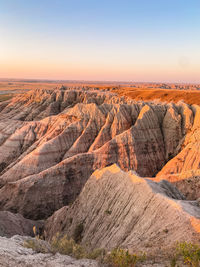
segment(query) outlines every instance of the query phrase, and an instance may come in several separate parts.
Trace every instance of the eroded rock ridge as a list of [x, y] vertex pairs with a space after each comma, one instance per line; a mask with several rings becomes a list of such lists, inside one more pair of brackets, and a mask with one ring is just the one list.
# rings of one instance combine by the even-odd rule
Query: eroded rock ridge
[[[96, 90], [67, 89], [62, 88], [54, 90], [34, 90], [0, 105], [0, 169], [1, 173], [0, 180], [0, 209], [20, 213], [27, 218], [36, 219], [46, 218], [56, 210], [74, 201], [94, 170], [116, 163], [125, 171], [133, 170], [143, 177], [153, 177], [158, 174], [157, 179], [165, 178], [176, 182], [177, 186], [182, 189], [184, 194], [193, 199], [200, 197], [198, 189], [194, 194], [186, 178], [192, 179], [192, 187], [200, 182], [198, 174], [200, 161], [199, 152], [199, 106], [190, 106], [184, 103], [170, 104], [155, 102], [136, 102], [119, 97], [110, 92], [103, 92]], [[192, 177], [195, 172], [195, 181]]]

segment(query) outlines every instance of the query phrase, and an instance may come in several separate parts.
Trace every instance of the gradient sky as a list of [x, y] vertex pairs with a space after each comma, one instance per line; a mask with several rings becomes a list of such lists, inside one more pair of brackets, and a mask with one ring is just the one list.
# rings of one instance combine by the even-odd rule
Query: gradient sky
[[62, 0], [0, 0], [0, 78], [7, 78], [73, 79], [82, 80], [100, 80], [135, 81], [196, 82], [200, 82], [200, 0], [194, 0]]

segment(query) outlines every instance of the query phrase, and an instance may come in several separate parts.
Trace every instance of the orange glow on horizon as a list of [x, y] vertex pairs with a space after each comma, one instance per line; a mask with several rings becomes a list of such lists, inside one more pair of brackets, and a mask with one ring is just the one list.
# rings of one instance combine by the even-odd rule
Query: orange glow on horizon
[[0, 63], [0, 78], [19, 78], [24, 79], [28, 78], [33, 79], [48, 79], [73, 80], [116, 81], [155, 82], [172, 82], [200, 83], [200, 79], [197, 71], [194, 70], [189, 73], [183, 72], [176, 73], [173, 69], [169, 70], [160, 68], [160, 70], [156, 70], [156, 68], [143, 67], [132, 66], [134, 67], [124, 66], [114, 66], [92, 65], [94, 66], [86, 65], [79, 65], [70, 63], [66, 64], [63, 64], [55, 62], [26, 62], [17, 62], [7, 63], [3, 62], [5, 63]]

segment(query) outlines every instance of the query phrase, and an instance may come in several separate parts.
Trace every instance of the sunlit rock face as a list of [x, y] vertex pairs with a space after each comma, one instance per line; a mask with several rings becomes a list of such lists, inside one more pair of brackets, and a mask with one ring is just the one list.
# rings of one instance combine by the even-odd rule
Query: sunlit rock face
[[[54, 90], [35, 90], [14, 98], [9, 102], [0, 104], [0, 169], [1, 173], [0, 180], [0, 209], [18, 212], [28, 218], [35, 219], [46, 218], [56, 210], [74, 201], [79, 194], [84, 185], [94, 170], [116, 163], [125, 171], [133, 170], [143, 177], [153, 177], [160, 173], [166, 175], [166, 179], [170, 179], [169, 170], [173, 170], [173, 175], [198, 170], [200, 157], [190, 160], [192, 151], [198, 150], [198, 107], [189, 106], [183, 103], [171, 104], [137, 102], [120, 98], [113, 93], [94, 90], [69, 89], [62, 88]], [[173, 167], [165, 168], [191, 145], [190, 153], [186, 153], [185, 156], [191, 164], [173, 163]], [[184, 193], [190, 192], [190, 187], [184, 186]], [[183, 185], [181, 182], [176, 185], [182, 189]]]
[[66, 234], [74, 238], [77, 227], [81, 227], [80, 239], [83, 244], [89, 244], [94, 248], [101, 248], [111, 249], [117, 247], [127, 248], [131, 251], [158, 251], [163, 248], [165, 251], [174, 245], [176, 241], [181, 241], [196, 242], [200, 237], [200, 208], [197, 202], [193, 202], [185, 200], [183, 195], [171, 184], [164, 180], [159, 183], [140, 177], [133, 171], [123, 172], [115, 163], [114, 165], [95, 171], [88, 180], [79, 196], [71, 206], [67, 206], [55, 212], [47, 221], [45, 227], [48, 239], [50, 239], [58, 232], [62, 234]]

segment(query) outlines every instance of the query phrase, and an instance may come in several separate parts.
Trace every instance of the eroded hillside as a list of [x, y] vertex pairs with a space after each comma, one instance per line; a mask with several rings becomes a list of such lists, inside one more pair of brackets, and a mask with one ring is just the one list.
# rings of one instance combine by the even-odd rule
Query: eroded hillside
[[[199, 144], [199, 106], [191, 106], [181, 102], [177, 104], [154, 102], [138, 102], [121, 98], [113, 93], [94, 90], [62, 89], [48, 90], [34, 90], [16, 97], [10, 101], [0, 103], [0, 159], [1, 165], [0, 188], [0, 209], [20, 213], [28, 218], [35, 219], [46, 218], [60, 208], [74, 201], [94, 170], [116, 163], [125, 171], [133, 170], [143, 177], [153, 177], [157, 175], [156, 179], [164, 178], [174, 182], [188, 198], [195, 199], [200, 196], [198, 190], [192, 190], [199, 185], [199, 166], [200, 158], [197, 153]], [[193, 181], [188, 183], [188, 179]]]
[[66, 234], [74, 239], [75, 237], [77, 227], [82, 228], [79, 232], [79, 238], [83, 244], [89, 244], [93, 248], [105, 248], [108, 250], [118, 247], [127, 248], [133, 252], [142, 250], [147, 252], [152, 251], [158, 252], [163, 249], [167, 250], [179, 241], [197, 242], [200, 237], [200, 208], [197, 201], [187, 201], [181, 193], [172, 185], [168, 182], [164, 180], [158, 183], [139, 177], [134, 171], [124, 172], [115, 164], [106, 168], [94, 172], [87, 182], [78, 198], [71, 206], [67, 206], [55, 212], [54, 215], [47, 220], [45, 227], [47, 234], [47, 238], [51, 239], [57, 232]]

